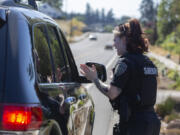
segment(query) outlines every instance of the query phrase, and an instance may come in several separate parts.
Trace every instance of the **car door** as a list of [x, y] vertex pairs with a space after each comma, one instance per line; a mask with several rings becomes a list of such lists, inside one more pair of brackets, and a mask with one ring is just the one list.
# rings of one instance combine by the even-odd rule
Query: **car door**
[[40, 133], [42, 134], [49, 135], [54, 133], [62, 135], [60, 134], [66, 135], [67, 133], [68, 135], [66, 126], [62, 127], [60, 126], [66, 125], [65, 122], [65, 118], [64, 114], [60, 113], [60, 106], [62, 101], [59, 97], [59, 95], [63, 94], [63, 88], [60, 87], [55, 84], [55, 72], [53, 64], [52, 55], [50, 45], [50, 39], [49, 39], [46, 25], [43, 23], [33, 24], [32, 36], [33, 38], [33, 54], [36, 72], [36, 83], [37, 83], [36, 87], [36, 91], [42, 106], [44, 117], [44, 119]]
[[[71, 85], [72, 81], [75, 85], [74, 86], [69, 88], [67, 91], [67, 96], [66, 100], [70, 97], [71, 99], [75, 99], [75, 103], [71, 104], [70, 107], [70, 116], [72, 120], [73, 126], [74, 127], [70, 127], [71, 124], [68, 125], [68, 129], [73, 129], [73, 132], [76, 135], [80, 135], [84, 134], [88, 135], [91, 134], [92, 129], [93, 125], [94, 115], [94, 106], [90, 96], [87, 92], [87, 90], [78, 83], [77, 84], [79, 76], [75, 62], [72, 54], [68, 44], [61, 30], [59, 29], [58, 28], [58, 33], [60, 38], [60, 42], [63, 50], [64, 53], [65, 51], [65, 55], [67, 58], [68, 64], [68, 68], [70, 68], [70, 72], [71, 76], [70, 81], [66, 83], [68, 86], [68, 83]], [[72, 131], [69, 131], [70, 134]]]
[[[38, 88], [37, 92], [45, 112], [46, 119], [55, 120], [60, 126], [63, 135], [75, 135], [84, 134], [88, 130], [89, 133], [91, 133], [92, 125], [90, 121], [93, 118], [90, 118], [92, 111], [94, 111], [92, 103], [85, 89], [81, 85], [81, 84], [77, 82], [78, 74], [76, 66], [74, 60], [70, 51], [67, 43], [65, 39], [55, 25], [49, 23], [47, 24], [35, 25], [34, 30], [34, 48], [33, 50], [35, 58], [35, 63], [37, 71], [37, 75]], [[85, 104], [88, 103], [88, 106]]]

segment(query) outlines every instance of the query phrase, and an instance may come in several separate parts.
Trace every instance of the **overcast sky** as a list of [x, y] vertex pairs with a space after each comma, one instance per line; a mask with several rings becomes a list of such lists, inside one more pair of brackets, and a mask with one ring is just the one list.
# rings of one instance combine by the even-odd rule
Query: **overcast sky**
[[[63, 11], [67, 11], [68, 13], [72, 12], [81, 13], [85, 13], [86, 7], [86, 3], [89, 3], [91, 7], [94, 11], [97, 9], [101, 10], [103, 8], [105, 9], [105, 13], [107, 13], [112, 7], [114, 15], [116, 18], [121, 16], [126, 15], [133, 17], [139, 18], [140, 16], [139, 7], [142, 0], [63, 0]], [[160, 0], [154, 0], [156, 2]]]

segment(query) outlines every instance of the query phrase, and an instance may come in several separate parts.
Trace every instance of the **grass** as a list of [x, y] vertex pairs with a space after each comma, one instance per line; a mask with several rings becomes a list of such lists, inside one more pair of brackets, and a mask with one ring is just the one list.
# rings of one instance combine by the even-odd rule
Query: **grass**
[[66, 20], [55, 20], [64, 33], [70, 34], [70, 21]]
[[151, 51], [155, 53], [160, 55], [165, 56], [170, 53], [166, 50], [158, 46], [150, 46], [149, 50], [150, 48], [150, 52]]
[[75, 18], [71, 19], [73, 20], [55, 20], [64, 33], [66, 37], [69, 42], [73, 42], [73, 37], [80, 36], [83, 34], [82, 29], [86, 26], [83, 22], [79, 21]]
[[177, 112], [173, 112], [170, 114], [165, 116], [164, 120], [166, 123], [170, 123], [169, 122], [178, 118], [179, 120], [180, 116]]
[[[165, 78], [169, 78], [167, 79], [171, 80], [171, 82], [167, 82], [167, 80], [164, 84], [163, 82], [161, 83], [161, 87], [163, 83], [166, 87], [166, 85], [165, 83], [169, 83], [168, 87], [169, 85], [168, 89], [180, 90], [180, 73], [176, 70], [170, 69], [165, 66], [165, 65], [154, 58], [150, 58], [158, 68], [158, 74], [163, 77]], [[162, 80], [166, 81], [163, 79], [161, 80], [164, 81]]]
[[157, 46], [153, 45], [155, 46], [150, 46], [150, 48], [149, 48], [151, 52], [153, 52], [162, 56], [167, 56], [165, 55], [171, 54], [171, 60], [172, 60], [177, 63], [178, 63], [179, 57], [178, 55], [174, 53], [170, 53], [170, 52], [166, 50], [161, 47]]
[[180, 135], [180, 129], [168, 129], [166, 132], [167, 135]]

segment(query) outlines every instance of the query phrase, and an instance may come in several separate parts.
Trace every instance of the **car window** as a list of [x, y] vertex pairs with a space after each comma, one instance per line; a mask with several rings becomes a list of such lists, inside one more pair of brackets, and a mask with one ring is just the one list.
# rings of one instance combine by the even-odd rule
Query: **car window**
[[63, 34], [59, 28], [58, 31], [60, 39], [60, 42], [63, 48], [65, 53], [66, 53], [66, 57], [68, 58], [69, 64], [68, 68], [71, 69], [71, 79], [72, 81], [76, 81], [79, 75], [77, 69], [74, 59], [68, 44]]
[[34, 31], [34, 47], [35, 47], [33, 51], [34, 55], [36, 68], [37, 70], [37, 74], [38, 82], [45, 83], [49, 83], [53, 82], [53, 72], [51, 64], [51, 60], [49, 48], [48, 43], [45, 32], [46, 32], [45, 29], [44, 25], [36, 25], [34, 28], [33, 33]]
[[68, 81], [70, 77], [69, 75], [70, 69], [69, 71], [67, 67], [69, 66], [69, 65], [66, 57], [64, 56], [62, 48], [60, 47], [58, 35], [56, 27], [49, 25], [47, 25], [48, 36], [49, 38], [51, 51], [52, 53], [53, 62], [54, 64], [53, 63], [54, 68], [53, 66], [55, 73], [55, 81], [58, 82], [63, 82]]

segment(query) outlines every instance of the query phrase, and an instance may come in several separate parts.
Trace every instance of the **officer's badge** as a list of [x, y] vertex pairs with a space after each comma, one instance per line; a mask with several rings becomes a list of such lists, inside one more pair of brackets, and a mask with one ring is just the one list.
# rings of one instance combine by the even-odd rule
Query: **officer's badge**
[[115, 75], [120, 76], [121, 75], [126, 71], [127, 67], [126, 63], [122, 62], [120, 63], [116, 66], [115, 70], [114, 74], [115, 72]]

